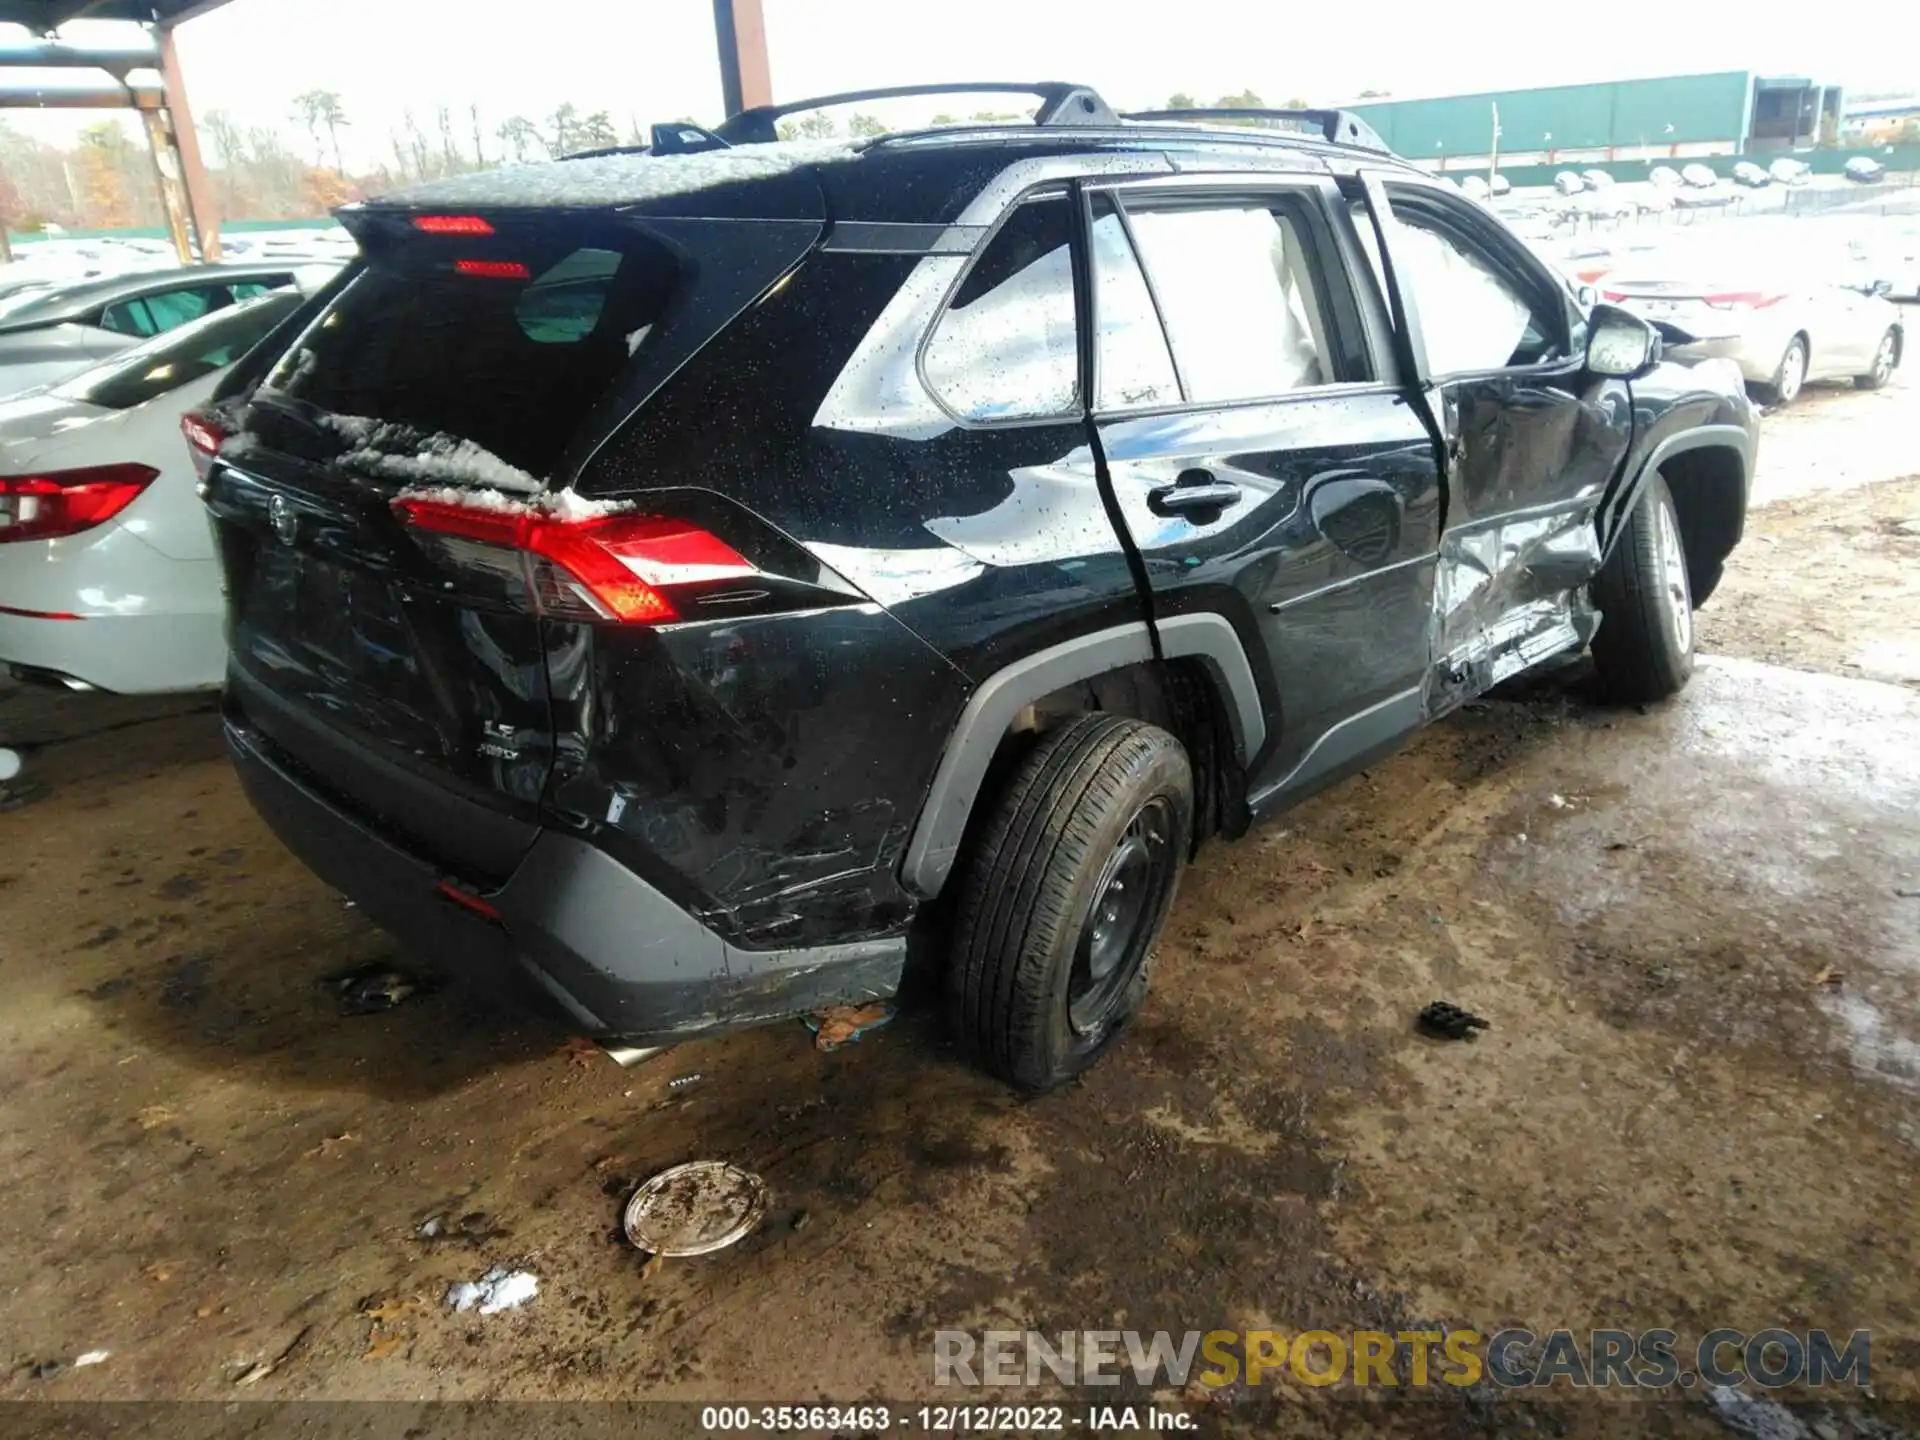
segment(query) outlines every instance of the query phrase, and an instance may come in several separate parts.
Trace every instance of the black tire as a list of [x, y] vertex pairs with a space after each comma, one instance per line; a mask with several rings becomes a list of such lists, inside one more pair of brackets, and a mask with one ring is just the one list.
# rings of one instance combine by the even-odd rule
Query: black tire
[[1876, 350], [1873, 366], [1868, 372], [1856, 377], [1853, 382], [1856, 389], [1876, 390], [1884, 387], [1891, 378], [1899, 352], [1899, 338], [1891, 326], [1883, 336]]
[[1749, 388], [1765, 403], [1778, 407], [1791, 405], [1804, 388], [1810, 357], [1807, 339], [1797, 334], [1789, 340], [1770, 382], [1752, 384]]
[[1666, 699], [1683, 688], [1691, 673], [1694, 657], [1691, 590], [1678, 518], [1667, 483], [1657, 472], [1643, 490], [1613, 551], [1594, 582], [1590, 593], [1603, 618], [1591, 646], [1601, 698], [1622, 703], [1645, 703]]
[[[1175, 736], [1139, 720], [1094, 713], [1044, 735], [1012, 775], [965, 861], [948, 972], [948, 1007], [955, 1034], [985, 1068], [1021, 1089], [1037, 1093], [1058, 1086], [1084, 1071], [1118, 1038], [1145, 998], [1149, 955], [1172, 901], [1192, 835], [1193, 791], [1189, 758]], [[1113, 916], [1126, 905], [1124, 944], [1113, 943], [1121, 927]]]

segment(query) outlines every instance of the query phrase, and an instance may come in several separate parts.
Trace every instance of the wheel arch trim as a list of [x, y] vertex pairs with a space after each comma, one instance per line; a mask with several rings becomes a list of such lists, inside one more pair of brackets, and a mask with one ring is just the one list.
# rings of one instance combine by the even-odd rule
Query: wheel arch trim
[[[1153, 639], [1146, 622], [1133, 622], [1069, 640], [1014, 661], [981, 682], [967, 702], [947, 742], [902, 861], [901, 878], [906, 887], [927, 899], [938, 895], [950, 873], [988, 769], [1009, 728], [1023, 707], [1058, 689], [1128, 665], [1154, 660]], [[1239, 759], [1243, 764], [1265, 744], [1265, 714], [1248, 657], [1236, 632], [1224, 616], [1208, 612], [1172, 617], [1157, 624], [1164, 659], [1195, 658], [1209, 670], [1227, 706]]]
[[1637, 504], [1651, 476], [1660, 472], [1665, 463], [1680, 454], [1693, 450], [1715, 448], [1733, 451], [1741, 462], [1744, 488], [1750, 491], [1757, 453], [1757, 436], [1741, 425], [1709, 424], [1682, 429], [1657, 442], [1627, 484], [1607, 508], [1602, 561], [1611, 554], [1624, 531], [1626, 518]]

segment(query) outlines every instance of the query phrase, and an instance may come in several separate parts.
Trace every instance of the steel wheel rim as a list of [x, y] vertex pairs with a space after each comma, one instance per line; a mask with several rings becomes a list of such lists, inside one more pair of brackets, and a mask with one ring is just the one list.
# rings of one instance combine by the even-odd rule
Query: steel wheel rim
[[1803, 386], [1806, 368], [1806, 357], [1803, 345], [1797, 339], [1790, 344], [1781, 366], [1781, 379], [1778, 389], [1783, 404], [1795, 398]]
[[1892, 373], [1895, 344], [1893, 335], [1889, 333], [1883, 337], [1875, 358], [1872, 374], [1876, 384], [1884, 384]]
[[1662, 592], [1669, 615], [1669, 625], [1679, 653], [1686, 654], [1691, 647], [1691, 606], [1684, 553], [1671, 503], [1663, 501], [1658, 508], [1656, 547]]
[[1145, 958], [1153, 927], [1176, 869], [1171, 808], [1163, 797], [1154, 797], [1137, 809], [1100, 871], [1093, 900], [1075, 947], [1067, 992], [1067, 1021], [1078, 1036], [1097, 1037], [1110, 1023]]

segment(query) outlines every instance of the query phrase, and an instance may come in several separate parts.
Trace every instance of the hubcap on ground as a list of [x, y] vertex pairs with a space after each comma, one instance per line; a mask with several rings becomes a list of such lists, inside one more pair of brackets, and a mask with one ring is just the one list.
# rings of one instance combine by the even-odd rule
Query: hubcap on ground
[[1798, 340], [1791, 343], [1781, 363], [1780, 381], [1777, 387], [1781, 404], [1787, 403], [1796, 397], [1803, 385], [1806, 369], [1806, 355], [1803, 347]]
[[1165, 799], [1155, 797], [1137, 811], [1104, 864], [1095, 886], [1095, 898], [1076, 947], [1068, 990], [1068, 1021], [1075, 1032], [1086, 1037], [1097, 1034], [1109, 1024], [1146, 955], [1154, 919], [1160, 910], [1175, 867], [1171, 811]]
[[1678, 651], [1683, 654], [1689, 652], [1691, 641], [1691, 607], [1685, 559], [1671, 503], [1661, 503], [1658, 508], [1658, 521], [1656, 531], [1656, 550], [1660, 568], [1660, 582], [1669, 616], [1669, 623]]

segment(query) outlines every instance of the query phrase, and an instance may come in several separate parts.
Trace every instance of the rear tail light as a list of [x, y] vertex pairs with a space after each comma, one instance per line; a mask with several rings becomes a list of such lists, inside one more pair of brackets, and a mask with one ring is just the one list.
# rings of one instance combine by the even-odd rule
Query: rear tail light
[[468, 910], [489, 920], [501, 921], [501, 913], [493, 904], [453, 880], [444, 879], [438, 882], [436, 889], [442, 896]]
[[207, 412], [189, 410], [181, 416], [181, 430], [188, 444], [197, 475], [202, 480], [206, 479], [221, 445], [230, 433]]
[[1704, 303], [1711, 307], [1722, 310], [1766, 308], [1778, 304], [1786, 298], [1785, 294], [1764, 292], [1727, 292], [1703, 296]]
[[135, 462], [14, 477], [0, 477], [0, 543], [57, 538], [78, 533], [102, 524], [126, 508], [160, 473], [152, 467]]
[[1610, 303], [1618, 303], [1625, 300], [1627, 296], [1625, 292], [1610, 289], [1606, 289], [1601, 292], [1602, 299]]
[[680, 618], [665, 588], [752, 577], [759, 572], [724, 540], [694, 525], [660, 516], [620, 514], [573, 519], [529, 509], [494, 509], [405, 496], [391, 502], [396, 513], [412, 530], [441, 542], [443, 554], [459, 565], [498, 574], [509, 559], [517, 561], [533, 609], [552, 617], [657, 624]]

